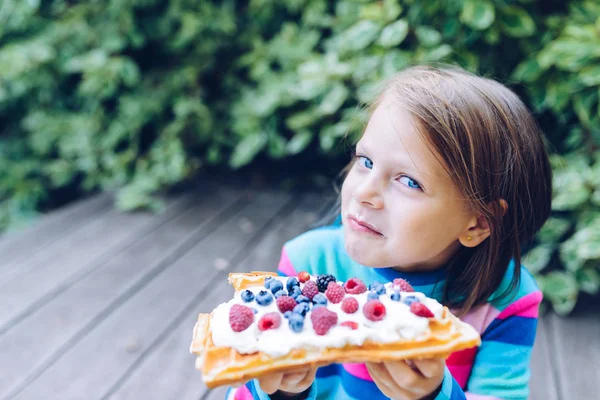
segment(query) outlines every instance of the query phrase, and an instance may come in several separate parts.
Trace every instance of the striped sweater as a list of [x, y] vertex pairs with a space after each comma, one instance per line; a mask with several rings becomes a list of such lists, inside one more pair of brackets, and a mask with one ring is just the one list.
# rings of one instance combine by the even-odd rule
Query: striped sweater
[[[530, 376], [529, 363], [536, 332], [538, 311], [542, 296], [533, 278], [526, 269], [522, 266], [521, 283], [509, 296], [499, 300], [499, 293], [503, 293], [509, 286], [514, 266], [511, 264], [501, 285], [487, 303], [472, 310], [460, 319], [470, 324], [481, 334], [482, 343], [480, 347], [454, 353], [446, 360], [446, 369], [441, 391], [435, 400], [492, 400], [499, 399], [526, 400], [528, 396], [528, 384]], [[442, 296], [445, 270], [423, 273], [406, 273], [387, 268], [371, 268], [360, 265], [351, 259], [344, 249], [341, 226], [329, 226], [310, 231], [284, 244], [278, 270], [281, 275], [294, 275], [303, 270], [315, 275], [326, 273], [333, 274], [340, 282], [356, 276], [366, 282], [387, 282], [399, 277], [408, 280], [416, 290], [440, 301]], [[370, 377], [364, 364], [336, 364], [319, 368], [315, 382], [312, 386], [308, 399], [365, 400], [380, 400], [387, 399], [378, 389]], [[243, 400], [257, 399], [268, 400], [269, 396], [261, 390], [255, 380], [238, 389], [229, 391], [226, 399]]]

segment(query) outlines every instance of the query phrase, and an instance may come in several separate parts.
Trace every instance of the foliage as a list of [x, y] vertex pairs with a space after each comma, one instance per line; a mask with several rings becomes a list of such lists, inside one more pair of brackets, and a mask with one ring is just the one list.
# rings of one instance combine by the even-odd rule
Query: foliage
[[526, 257], [526, 264], [534, 271], [547, 298], [558, 312], [568, 313], [575, 304], [580, 291], [597, 294], [600, 284], [600, 39], [600, 6], [593, 0], [559, 1], [501, 0], [420, 1], [416, 0], [286, 0], [274, 1], [113, 0], [75, 3], [64, 0], [28, 1], [6, 0], [0, 8], [0, 119], [0, 227], [8, 227], [71, 198], [93, 190], [119, 189], [118, 204], [120, 208], [160, 207], [151, 194], [185, 180], [210, 165], [236, 169], [266, 160], [276, 165], [293, 162], [314, 174], [323, 173], [324, 165], [341, 167], [345, 159], [343, 137], [363, 127], [367, 111], [356, 105], [368, 103], [379, 83], [401, 68], [416, 63], [448, 62], [508, 83], [535, 111], [553, 152], [555, 190], [553, 214]]

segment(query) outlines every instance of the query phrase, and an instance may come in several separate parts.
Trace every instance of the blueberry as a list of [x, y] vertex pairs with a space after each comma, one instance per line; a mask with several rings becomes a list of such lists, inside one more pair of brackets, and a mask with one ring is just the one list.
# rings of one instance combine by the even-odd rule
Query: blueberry
[[312, 301], [313, 301], [314, 304], [327, 305], [328, 302], [327, 297], [320, 293], [314, 296]]
[[376, 292], [380, 295], [382, 295], [386, 293], [386, 290], [384, 285], [378, 282], [373, 282], [373, 283], [369, 285], [369, 290], [372, 291]]
[[268, 290], [270, 287], [271, 282], [272, 284], [273, 277], [266, 277], [264, 280], [264, 285]]
[[294, 307], [293, 312], [295, 314], [300, 314], [303, 318], [309, 310], [309, 308], [310, 308], [308, 303], [299, 303]]
[[314, 310], [320, 307], [326, 307], [326, 304], [315, 303], [312, 307], [312, 310]]
[[292, 288], [295, 287], [299, 287], [299, 283], [296, 277], [292, 277], [288, 278], [286, 285], [288, 292], [291, 292]]
[[271, 281], [268, 289], [271, 290], [272, 293], [276, 293], [281, 290], [283, 289], [283, 284], [281, 281], [277, 280], [273, 280]]
[[262, 290], [256, 295], [256, 301], [259, 305], [264, 306], [268, 305], [273, 301], [273, 297], [268, 291]]
[[292, 311], [287, 311], [283, 314], [285, 318], [289, 319], [289, 317], [293, 314]]
[[376, 281], [373, 282], [368, 285], [368, 290], [371, 291], [375, 291], [375, 287], [381, 285], [381, 283]]
[[379, 294], [375, 292], [371, 291], [367, 294], [367, 299], [370, 300], [378, 300], [379, 298]]
[[307, 297], [303, 295], [298, 295], [300, 296], [297, 296], [295, 300], [296, 300], [297, 303], [309, 303], [310, 301]]
[[277, 291], [274, 295], [274, 296], [276, 299], [282, 296], [287, 296], [288, 294], [287, 292], [283, 290], [281, 290]]
[[304, 324], [304, 320], [302, 316], [298, 314], [292, 314], [289, 318], [289, 325], [291, 330], [296, 333], [300, 333], [303, 329]]
[[293, 298], [295, 299], [302, 294], [302, 292], [299, 286], [293, 286], [289, 291], [289, 295]]
[[401, 296], [399, 292], [395, 291], [391, 294], [391, 300], [396, 301], [400, 301]]
[[248, 303], [253, 301], [255, 296], [254, 295], [250, 290], [245, 290], [241, 293], [241, 297], [244, 302]]
[[251, 309], [255, 315], [256, 314], [258, 313], [258, 310], [254, 308], [251, 308]]
[[408, 296], [403, 299], [403, 303], [410, 306], [412, 303], [419, 302], [419, 300], [417, 297], [413, 296]]

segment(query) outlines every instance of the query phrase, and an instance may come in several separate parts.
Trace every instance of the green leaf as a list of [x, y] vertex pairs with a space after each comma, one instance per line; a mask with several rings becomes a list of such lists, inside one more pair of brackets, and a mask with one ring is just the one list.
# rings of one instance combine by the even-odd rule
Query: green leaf
[[[581, 290], [588, 293], [593, 295], [597, 294], [600, 290], [600, 273], [597, 269], [593, 267], [589, 267], [577, 271], [575, 275], [576, 279], [580, 286]], [[600, 262], [598, 266], [600, 269]]]
[[550, 217], [543, 226], [540, 230], [537, 236], [542, 242], [547, 243], [555, 243], [559, 241], [563, 236], [570, 228], [573, 224], [571, 222], [565, 219], [556, 217]]
[[343, 35], [343, 48], [346, 50], [357, 51], [365, 49], [369, 45], [376, 39], [380, 33], [380, 28], [378, 24], [372, 21], [366, 20], [358, 22], [345, 31]]
[[308, 145], [312, 141], [313, 134], [309, 131], [304, 130], [297, 133], [293, 136], [291, 140], [287, 143], [286, 148], [288, 154], [292, 155], [297, 154], [303, 151]]
[[249, 163], [265, 146], [267, 142], [267, 136], [263, 133], [254, 133], [247, 136], [237, 143], [231, 156], [229, 162], [230, 167], [236, 169], [241, 167]]
[[538, 277], [538, 281], [542, 288], [544, 294], [551, 302], [556, 312], [562, 315], [570, 313], [576, 304], [579, 290], [577, 282], [572, 275], [561, 271], [553, 271], [542, 277]]
[[536, 31], [535, 23], [529, 14], [522, 8], [515, 6], [507, 6], [501, 9], [501, 24], [504, 31], [507, 35], [514, 37], [525, 37], [533, 35]]
[[429, 27], [424, 26], [420, 26], [415, 29], [415, 34], [418, 40], [423, 46], [430, 47], [437, 45], [441, 42], [442, 37], [440, 33], [434, 29]]
[[527, 268], [530, 272], [535, 274], [547, 267], [550, 260], [555, 249], [554, 245], [544, 244], [546, 245], [539, 245], [535, 247], [528, 252], [523, 259], [523, 263]]
[[460, 18], [462, 22], [474, 29], [479, 30], [483, 30], [489, 28], [495, 20], [495, 9], [493, 4], [488, 0], [467, 0], [463, 2], [463, 7]]
[[384, 47], [388, 48], [397, 46], [404, 41], [407, 36], [409, 31], [409, 27], [408, 23], [405, 19], [401, 19], [387, 26], [383, 29], [379, 38], [378, 43]]
[[341, 84], [336, 84], [325, 96], [321, 102], [318, 108], [318, 112], [324, 115], [330, 115], [336, 112], [341, 107], [348, 97], [350, 93], [348, 88]]
[[540, 75], [543, 73], [543, 69], [540, 66], [538, 61], [534, 58], [529, 58], [522, 62], [516, 67], [511, 76], [513, 80], [514, 79], [523, 82], [530, 83], [534, 82], [539, 79]]
[[420, 62], [430, 62], [439, 61], [452, 54], [453, 50], [451, 46], [447, 44], [444, 44], [425, 51], [421, 53], [418, 57]]

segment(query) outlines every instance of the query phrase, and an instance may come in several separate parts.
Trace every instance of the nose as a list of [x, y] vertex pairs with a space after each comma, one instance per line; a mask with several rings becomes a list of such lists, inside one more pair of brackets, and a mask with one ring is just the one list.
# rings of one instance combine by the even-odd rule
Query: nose
[[374, 209], [379, 209], [383, 207], [382, 185], [374, 174], [370, 174], [370, 176], [364, 179], [355, 189], [353, 193], [354, 199], [363, 206]]

